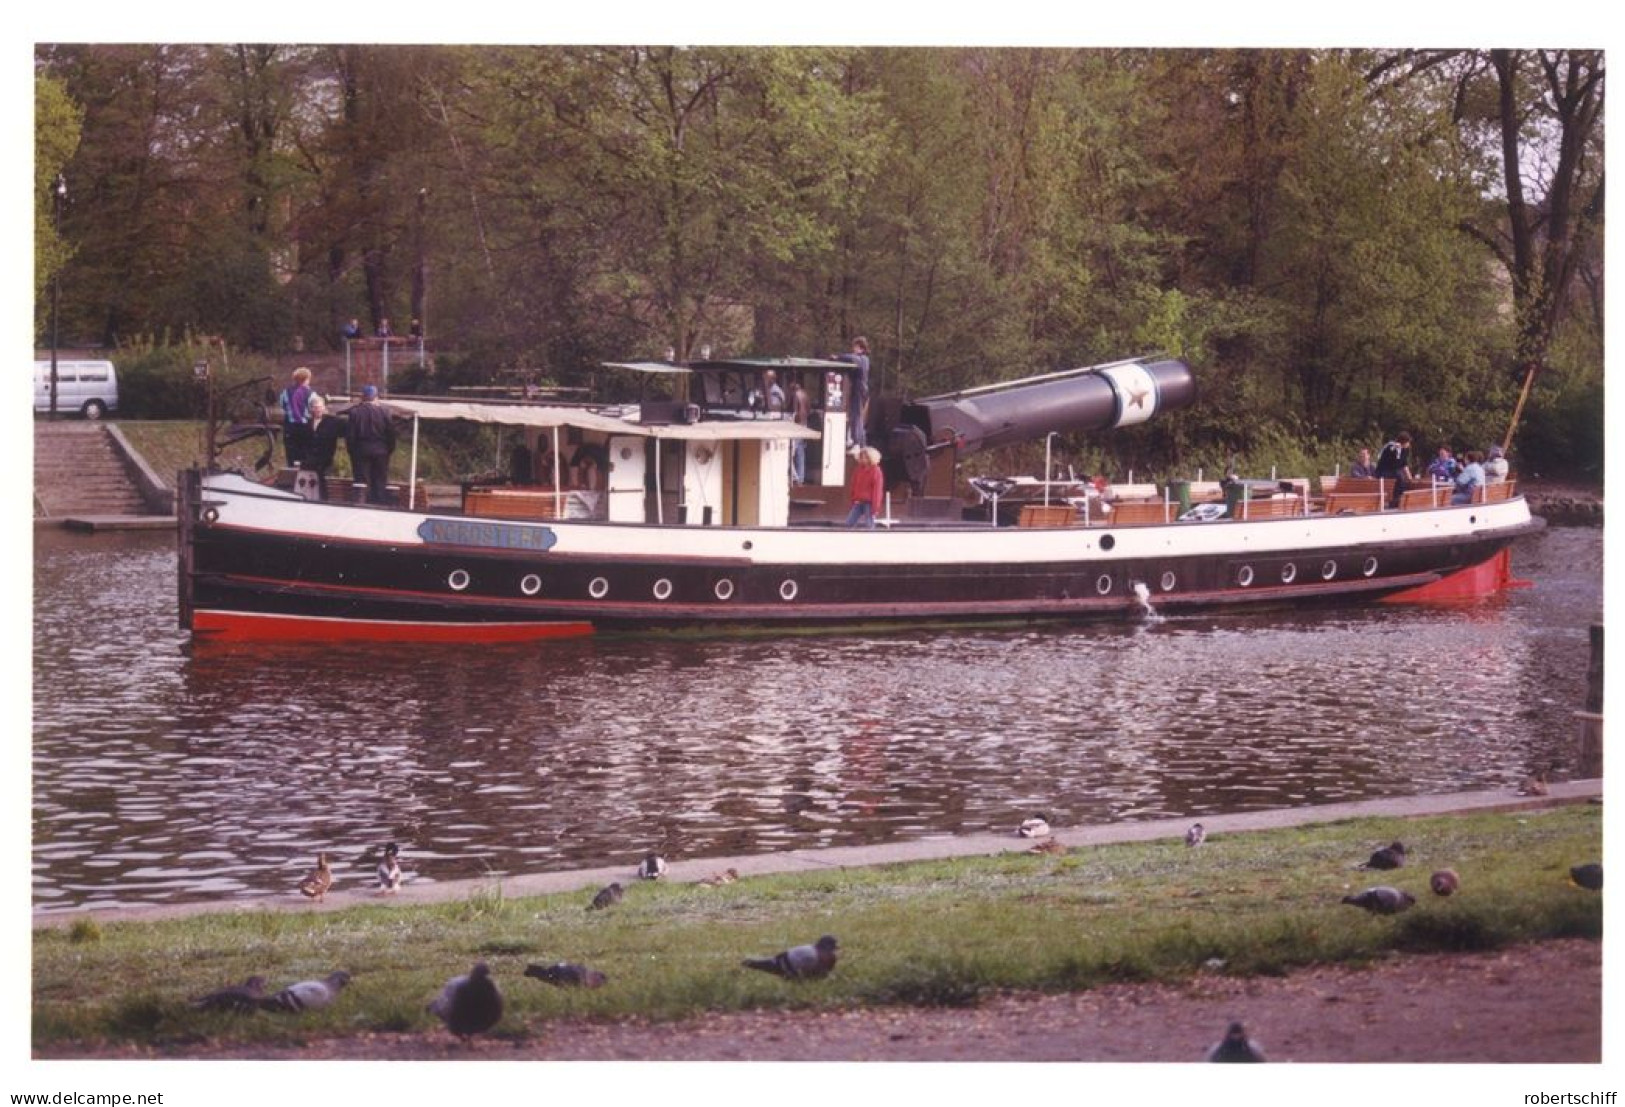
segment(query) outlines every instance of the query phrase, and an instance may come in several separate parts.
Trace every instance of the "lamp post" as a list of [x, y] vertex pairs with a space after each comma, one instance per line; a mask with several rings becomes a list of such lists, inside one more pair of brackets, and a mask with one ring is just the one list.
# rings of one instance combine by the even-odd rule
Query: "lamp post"
[[428, 190], [421, 186], [417, 194], [414, 235], [415, 257], [412, 294], [412, 322], [408, 336], [416, 342], [419, 367], [423, 365], [426, 327], [427, 272], [425, 234], [425, 213]]
[[[55, 420], [57, 416], [58, 398], [58, 347], [59, 341], [58, 316], [60, 264], [53, 269], [51, 292], [51, 344], [49, 420]], [[67, 189], [65, 179], [60, 172], [52, 185], [53, 229], [59, 242], [61, 236], [60, 227], [62, 206], [66, 199]]]

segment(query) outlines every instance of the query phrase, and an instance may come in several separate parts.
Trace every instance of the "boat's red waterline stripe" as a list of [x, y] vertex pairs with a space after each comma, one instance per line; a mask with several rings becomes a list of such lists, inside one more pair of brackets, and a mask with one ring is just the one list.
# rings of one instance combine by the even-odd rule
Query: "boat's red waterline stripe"
[[444, 622], [377, 620], [272, 614], [251, 614], [199, 609], [193, 613], [192, 633], [215, 640], [306, 641], [390, 641], [468, 643], [520, 642], [586, 636], [594, 632], [590, 622]]
[[1511, 570], [1510, 549], [1503, 550], [1477, 565], [1461, 570], [1422, 586], [1403, 590], [1382, 598], [1382, 602], [1425, 603], [1469, 599], [1492, 595], [1505, 589], [1531, 586], [1530, 582], [1514, 578]]

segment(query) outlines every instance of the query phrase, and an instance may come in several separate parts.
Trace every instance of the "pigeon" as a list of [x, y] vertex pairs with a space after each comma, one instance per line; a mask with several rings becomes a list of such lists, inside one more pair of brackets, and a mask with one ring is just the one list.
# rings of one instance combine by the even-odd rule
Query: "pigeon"
[[667, 869], [667, 862], [656, 853], [649, 852], [638, 865], [637, 874], [640, 879], [655, 880], [665, 876]]
[[1248, 1037], [1244, 1025], [1238, 1021], [1233, 1021], [1229, 1025], [1223, 1039], [1213, 1045], [1207, 1053], [1206, 1060], [1210, 1062], [1261, 1063], [1267, 1061], [1259, 1044]]
[[524, 975], [561, 987], [578, 987], [596, 990], [607, 982], [607, 976], [601, 971], [579, 964], [560, 962], [552, 965], [531, 964], [524, 970]]
[[1387, 846], [1373, 852], [1367, 862], [1359, 867], [1374, 870], [1390, 870], [1399, 868], [1405, 865], [1407, 851], [1403, 843], [1396, 841]]
[[736, 869], [731, 867], [703, 879], [699, 883], [705, 886], [720, 886], [732, 883], [738, 880], [738, 874]]
[[815, 944], [796, 946], [765, 959], [745, 959], [742, 964], [746, 967], [767, 972], [792, 980], [821, 978], [827, 975], [835, 966], [838, 948], [837, 940], [832, 936], [826, 935], [819, 938]]
[[1589, 890], [1598, 891], [1602, 890], [1603, 880], [1602, 864], [1598, 863], [1588, 863], [1570, 867], [1570, 877], [1573, 883], [1582, 888]]
[[390, 842], [384, 847], [383, 856], [376, 869], [378, 890], [382, 894], [393, 894], [398, 892], [402, 883], [403, 876], [398, 860], [399, 848], [396, 842]]
[[428, 1005], [427, 1010], [441, 1019], [451, 1032], [466, 1041], [472, 1036], [489, 1030], [501, 1019], [504, 1001], [484, 961], [475, 963], [468, 974], [452, 978], [438, 997]]
[[335, 971], [322, 980], [303, 981], [288, 986], [274, 995], [259, 1001], [262, 1009], [297, 1013], [327, 1007], [335, 1000], [338, 994], [350, 981], [350, 974], [343, 971]]
[[1389, 886], [1376, 886], [1365, 890], [1357, 894], [1343, 897], [1342, 903], [1359, 907], [1371, 913], [1388, 915], [1400, 913], [1414, 905], [1416, 899], [1411, 894]]
[[1185, 834], [1185, 842], [1187, 846], [1193, 848], [1202, 846], [1206, 838], [1206, 831], [1202, 823], [1198, 822], [1192, 825]]
[[1027, 852], [1038, 854], [1062, 854], [1066, 852], [1066, 848], [1056, 839], [1050, 838], [1039, 842], [1032, 846]]
[[1038, 838], [1050, 835], [1051, 830], [1046, 817], [1041, 813], [1028, 818], [1021, 823], [1017, 831], [1018, 836], [1026, 838]]
[[326, 892], [332, 886], [333, 878], [328, 862], [327, 853], [318, 853], [317, 865], [299, 883], [299, 891], [306, 897], [321, 902]]
[[225, 1011], [236, 1013], [252, 1012], [260, 1007], [266, 981], [265, 977], [258, 975], [249, 976], [242, 984], [224, 988], [195, 999], [192, 1003], [193, 1007], [200, 1010]]
[[1459, 876], [1454, 870], [1445, 869], [1434, 872], [1430, 878], [1430, 886], [1433, 892], [1440, 896], [1450, 896], [1459, 890]]
[[587, 910], [602, 910], [621, 901], [623, 894], [623, 889], [620, 883], [614, 881], [599, 891], [588, 906]]

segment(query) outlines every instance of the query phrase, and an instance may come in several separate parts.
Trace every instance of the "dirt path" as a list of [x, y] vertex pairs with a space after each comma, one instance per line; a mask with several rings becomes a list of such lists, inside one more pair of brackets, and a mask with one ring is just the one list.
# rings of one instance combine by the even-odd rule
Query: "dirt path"
[[[710, 1015], [677, 1023], [570, 1023], [551, 1026], [527, 1042], [488, 1038], [465, 1048], [446, 1035], [369, 1035], [316, 1043], [301, 1049], [247, 1050], [188, 1046], [162, 1055], [219, 1058], [666, 1061], [1043, 1061], [1176, 1062], [1198, 1060], [1231, 1019], [1243, 1019], [1274, 1062], [1598, 1062], [1601, 1058], [1601, 943], [1564, 939], [1491, 953], [1393, 956], [1370, 968], [1318, 967], [1275, 978], [1203, 977], [1186, 985], [1113, 985], [1081, 993], [1054, 996], [1010, 995], [964, 1010], [894, 1008], [818, 1013], [756, 1012]], [[116, 1050], [76, 1056], [152, 1056]]]

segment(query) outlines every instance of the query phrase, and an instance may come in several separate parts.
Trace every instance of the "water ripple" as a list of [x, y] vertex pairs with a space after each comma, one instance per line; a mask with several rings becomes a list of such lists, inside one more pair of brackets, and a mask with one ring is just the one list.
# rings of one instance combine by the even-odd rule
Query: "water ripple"
[[1488, 603], [1444, 610], [1395, 607], [1263, 617], [1170, 617], [1132, 627], [809, 636], [785, 640], [653, 637], [491, 648], [288, 645], [191, 649], [175, 626], [172, 541], [144, 535], [86, 538], [40, 534], [36, 551], [34, 648], [34, 899], [38, 910], [290, 894], [318, 850], [332, 851], [339, 887], [365, 885], [382, 842], [401, 841], [413, 878], [427, 881], [590, 865], [633, 864], [647, 847], [689, 857], [1008, 830], [1023, 814], [1043, 810], [1056, 825], [1183, 816], [1508, 784], [1549, 763], [1562, 775], [1573, 757], [1572, 710], [1583, 702], [1588, 625], [1600, 616], [1601, 531], [1553, 529], [1519, 546], [1518, 571], [1538, 584]]

